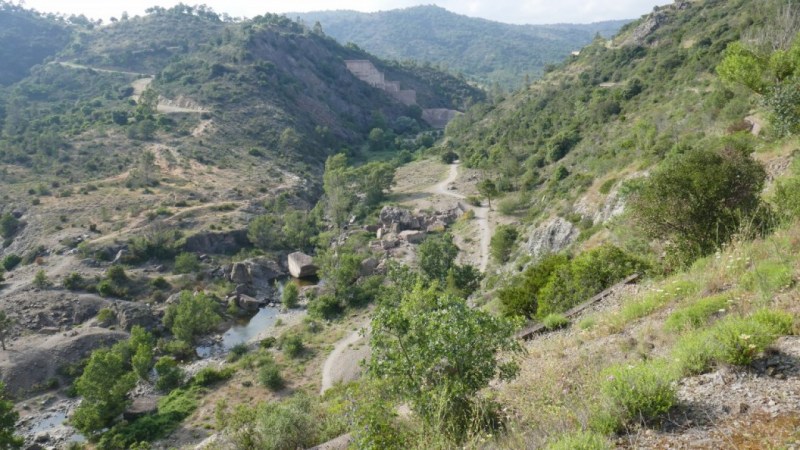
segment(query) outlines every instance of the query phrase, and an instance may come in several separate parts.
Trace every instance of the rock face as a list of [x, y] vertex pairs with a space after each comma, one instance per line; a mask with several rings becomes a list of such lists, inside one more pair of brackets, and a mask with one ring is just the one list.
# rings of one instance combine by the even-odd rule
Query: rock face
[[50, 336], [35, 335], [22, 342], [18, 339], [6, 354], [6, 358], [0, 362], [0, 374], [9, 394], [13, 396], [20, 396], [32, 391], [36, 386], [43, 386], [48, 380], [57, 376], [59, 368], [69, 364], [73, 364], [88, 356], [94, 349], [110, 346], [117, 342], [128, 338], [129, 334], [119, 331], [112, 331], [101, 328], [88, 327], [73, 330], [67, 333]]
[[409, 243], [414, 244], [418, 244], [422, 242], [425, 238], [426, 234], [421, 231], [408, 230], [402, 231], [399, 235], [400, 239]]
[[259, 310], [262, 305], [262, 302], [248, 295], [240, 294], [238, 297], [238, 306], [246, 311], [251, 312], [255, 312]]
[[378, 231], [378, 240], [390, 232], [398, 234], [407, 230], [443, 230], [446, 226], [455, 222], [465, 211], [460, 205], [450, 210], [444, 211], [439, 211], [432, 214], [414, 213], [405, 209], [391, 206], [387, 206], [382, 209], [379, 216], [380, 228]]
[[558, 217], [538, 227], [531, 235], [526, 245], [527, 249], [535, 259], [539, 259], [549, 253], [559, 252], [571, 244], [577, 237], [579, 233], [578, 229], [571, 223], [562, 218]]
[[310, 256], [301, 252], [296, 252], [288, 255], [288, 265], [290, 274], [296, 278], [305, 278], [315, 276], [319, 268], [313, 264], [313, 258]]

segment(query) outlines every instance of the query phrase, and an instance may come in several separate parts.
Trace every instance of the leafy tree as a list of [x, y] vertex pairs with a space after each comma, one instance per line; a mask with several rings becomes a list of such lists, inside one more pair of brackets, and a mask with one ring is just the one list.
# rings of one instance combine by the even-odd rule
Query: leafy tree
[[76, 381], [75, 386], [78, 393], [83, 399], [71, 419], [74, 426], [83, 433], [88, 435], [109, 426], [116, 417], [123, 412], [127, 403], [126, 396], [128, 392], [135, 384], [136, 376], [126, 368], [126, 362], [120, 354], [108, 349], [101, 349], [92, 353], [82, 375]]
[[253, 245], [264, 250], [268, 250], [280, 248], [280, 244], [282, 240], [281, 225], [277, 216], [273, 215], [263, 215], [255, 218], [251, 221], [248, 227], [248, 238]]
[[374, 162], [351, 170], [351, 176], [355, 181], [358, 187], [358, 192], [364, 194], [363, 204], [367, 207], [375, 206], [385, 199], [385, 193], [391, 188], [394, 178], [395, 168], [389, 164]]
[[499, 225], [496, 230], [490, 241], [490, 248], [492, 257], [497, 261], [501, 263], [507, 262], [519, 235], [518, 230], [512, 225]]
[[360, 275], [361, 262], [363, 258], [348, 248], [341, 247], [334, 249], [330, 249], [320, 254], [317, 259], [320, 265], [319, 270], [320, 278], [326, 281], [325, 285], [326, 289], [333, 295], [336, 300], [345, 305], [349, 303], [353, 298], [357, 287], [356, 282]]
[[315, 217], [311, 214], [305, 211], [292, 210], [283, 215], [283, 223], [282, 232], [286, 248], [304, 250], [311, 247], [313, 238], [318, 234], [318, 230]]
[[373, 128], [370, 132], [368, 136], [368, 143], [370, 151], [376, 152], [381, 151], [385, 149], [386, 141], [386, 136], [384, 130], [379, 128]]
[[800, 40], [796, 36], [790, 48], [783, 49], [779, 48], [770, 52], [748, 47], [742, 42], [731, 43], [726, 50], [724, 58], [717, 67], [717, 71], [721, 78], [729, 83], [742, 85], [762, 96], [763, 103], [770, 109], [772, 122], [781, 135], [793, 134], [800, 131], [800, 96], [798, 90], [800, 83]]
[[14, 409], [14, 403], [6, 398], [5, 393], [5, 384], [0, 381], [0, 448], [5, 449], [14, 449], [21, 448], [24, 442], [23, 438], [14, 434], [15, 430], [15, 426], [20, 414]]
[[284, 286], [281, 298], [282, 303], [285, 308], [293, 308], [297, 306], [299, 295], [299, 290], [296, 284], [292, 282], [287, 282]]
[[548, 284], [556, 270], [563, 266], [569, 265], [569, 260], [566, 256], [552, 254], [544, 257], [539, 263], [528, 268], [522, 276], [512, 281], [510, 285], [498, 291], [498, 296], [503, 314], [509, 317], [520, 316], [530, 319], [536, 316], [539, 305], [539, 292]]
[[5, 311], [0, 311], [0, 345], [3, 351], [7, 350], [6, 349], [6, 340], [12, 329], [15, 323], [15, 321], [10, 317], [9, 317]]
[[219, 306], [212, 298], [203, 293], [199, 293], [195, 295], [188, 291], [182, 291], [177, 304], [170, 305], [167, 309], [163, 320], [165, 325], [173, 334], [177, 338], [190, 344], [196, 336], [211, 332], [219, 325], [221, 318], [218, 312]]
[[477, 188], [479, 192], [482, 196], [487, 198], [489, 206], [489, 209], [491, 209], [491, 199], [498, 196], [498, 190], [493, 180], [486, 179], [477, 184]]
[[449, 269], [446, 281], [447, 291], [466, 299], [480, 287], [480, 283], [483, 277], [479, 269], [471, 265], [454, 265]]
[[347, 161], [344, 153], [330, 156], [326, 162], [323, 178], [323, 186], [326, 198], [327, 212], [328, 215], [337, 227], [345, 222], [350, 211], [354, 198], [351, 188], [347, 168]]
[[765, 169], [744, 151], [726, 147], [719, 151], [704, 149], [694, 150], [682, 155], [677, 155], [665, 161], [639, 189], [632, 194], [630, 209], [634, 222], [651, 238], [666, 241], [677, 261], [688, 262], [697, 257], [711, 253], [720, 245], [727, 242], [746, 220], [754, 215], [761, 205], [759, 195], [766, 177]]
[[435, 280], [443, 283], [447, 280], [448, 273], [455, 264], [455, 260], [458, 255], [459, 249], [454, 243], [452, 236], [448, 233], [437, 235], [432, 235], [428, 237], [422, 242], [418, 248], [417, 256], [420, 270], [424, 276], [431, 280]]
[[149, 380], [150, 371], [153, 367], [153, 361], [154, 353], [152, 347], [145, 345], [139, 345], [131, 359], [131, 364], [135, 372], [141, 380]]
[[156, 383], [156, 388], [163, 392], [168, 392], [178, 387], [183, 383], [184, 377], [184, 372], [178, 365], [174, 358], [167, 356], [159, 358], [154, 367], [158, 377]]
[[475, 412], [477, 393], [496, 378], [509, 379], [517, 374], [516, 364], [501, 357], [500, 352], [519, 350], [519, 345], [513, 337], [513, 326], [486, 313], [469, 307], [462, 299], [439, 292], [436, 283], [427, 288], [418, 283], [412, 290], [401, 292], [399, 303], [385, 301], [380, 304], [372, 322], [371, 346], [373, 351], [368, 367], [370, 376], [386, 380], [395, 392], [410, 402], [416, 412], [428, 425], [459, 439], [464, 436]]

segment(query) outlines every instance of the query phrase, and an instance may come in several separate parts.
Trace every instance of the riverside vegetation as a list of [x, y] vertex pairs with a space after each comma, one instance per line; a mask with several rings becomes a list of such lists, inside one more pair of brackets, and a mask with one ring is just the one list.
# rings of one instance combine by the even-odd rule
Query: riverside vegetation
[[[752, 395], [796, 389], [797, 276], [800, 265], [800, 162], [795, 160], [800, 117], [795, 96], [800, 65], [800, 5], [793, 1], [704, 0], [669, 4], [628, 25], [611, 41], [600, 37], [538, 81], [502, 99], [484, 93], [445, 73], [418, 79], [413, 70], [375, 60], [388, 74], [402, 74], [431, 106], [472, 107], [439, 134], [419, 120], [419, 110], [401, 105], [348, 75], [340, 60], [370, 57], [282, 16], [235, 20], [201, 7], [152, 8], [146, 17], [126, 18], [101, 29], [78, 18], [46, 17], [3, 2], [1, 13], [53, 24], [34, 33], [73, 33], [69, 47], [47, 50], [56, 63], [25, 67], [3, 90], [2, 199], [3, 265], [8, 280], [0, 292], [7, 314], [0, 331], [18, 349], [45, 332], [27, 319], [31, 296], [53, 299], [76, 292], [97, 311], [67, 328], [108, 333], [117, 341], [61, 366], [46, 385], [8, 391], [22, 400], [47, 390], [82, 399], [68, 420], [98, 449], [192, 447], [211, 434], [206, 448], [307, 448], [348, 433], [353, 448], [564, 448], [661, 447], [702, 437], [713, 445], [729, 445], [716, 433], [753, 448], [786, 446], [797, 439], [797, 411], [790, 399], [743, 408], [713, 395], [740, 397], [729, 385], [706, 382], [704, 377], [736, 377]], [[470, 210], [451, 227], [433, 227], [421, 243], [404, 247], [414, 264], [395, 262], [373, 239], [381, 207], [390, 203], [395, 171], [408, 163], [433, 165], [457, 160], [473, 175], [458, 185], [497, 222], [490, 244], [491, 262], [484, 274], [459, 257], [476, 210]], [[276, 324], [274, 336], [233, 348], [212, 366], [195, 368], [195, 345], [243, 313], [240, 302], [223, 301], [247, 284], [232, 281], [232, 264], [281, 260], [297, 249], [313, 253], [322, 283], [312, 289], [288, 287], [281, 293], [285, 308], [303, 307], [306, 315], [289, 324]], [[362, 377], [316, 395], [321, 362], [344, 331], [366, 323], [370, 351]], [[635, 272], [641, 275], [640, 287], [624, 287], [577, 317], [565, 312]], [[0, 442], [10, 447], [21, 445], [12, 428], [18, 415], [7, 401], [0, 402]], [[158, 396], [151, 413], [124, 414], [142, 387]], [[541, 322], [549, 336], [521, 343], [514, 334], [528, 322]], [[135, 100], [130, 90], [148, 73], [153, 79]], [[144, 304], [149, 312], [132, 324], [128, 308]], [[198, 235], [225, 243], [191, 249]], [[182, 99], [179, 113], [165, 112], [166, 99]], [[91, 201], [101, 201], [106, 211], [86, 211]]]

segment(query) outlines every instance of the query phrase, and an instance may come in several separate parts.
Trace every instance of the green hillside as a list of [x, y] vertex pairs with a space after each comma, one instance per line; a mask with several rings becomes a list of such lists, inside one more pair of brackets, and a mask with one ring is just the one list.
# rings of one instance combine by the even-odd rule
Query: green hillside
[[9, 2], [0, 1], [0, 41], [3, 45], [0, 49], [0, 58], [3, 62], [0, 72], [0, 86], [8, 85], [25, 77], [33, 66], [41, 63], [64, 48], [69, 41], [71, 32], [65, 21], [51, 17], [46, 17]]
[[397, 60], [411, 60], [439, 66], [486, 86], [497, 84], [507, 89], [521, 86], [527, 77], [532, 79], [540, 76], [547, 65], [561, 62], [572, 52], [591, 42], [597, 33], [607, 37], [613, 36], [626, 21], [614, 21], [583, 25], [562, 24], [556, 25], [511, 25], [454, 14], [440, 7], [430, 5], [373, 13], [361, 13], [353, 11], [324, 11], [286, 15], [293, 18], [298, 17], [310, 26], [319, 21], [324, 32], [343, 43], [352, 42], [372, 53], [385, 58]]

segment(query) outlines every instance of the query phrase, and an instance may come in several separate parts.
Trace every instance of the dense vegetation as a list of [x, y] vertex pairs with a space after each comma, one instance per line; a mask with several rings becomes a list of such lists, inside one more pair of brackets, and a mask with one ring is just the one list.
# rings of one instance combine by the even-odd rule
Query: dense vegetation
[[606, 37], [612, 37], [626, 21], [613, 21], [582, 25], [511, 25], [458, 15], [433, 5], [428, 5], [374, 13], [361, 13], [353, 11], [324, 11], [286, 15], [293, 18], [298, 17], [308, 24], [320, 23], [324, 32], [343, 43], [352, 42], [372, 53], [385, 58], [397, 60], [411, 60], [444, 68], [486, 86], [498, 85], [505, 89], [520, 87], [525, 81], [540, 76], [547, 65], [560, 62], [572, 52], [578, 50], [590, 42], [598, 33]]

